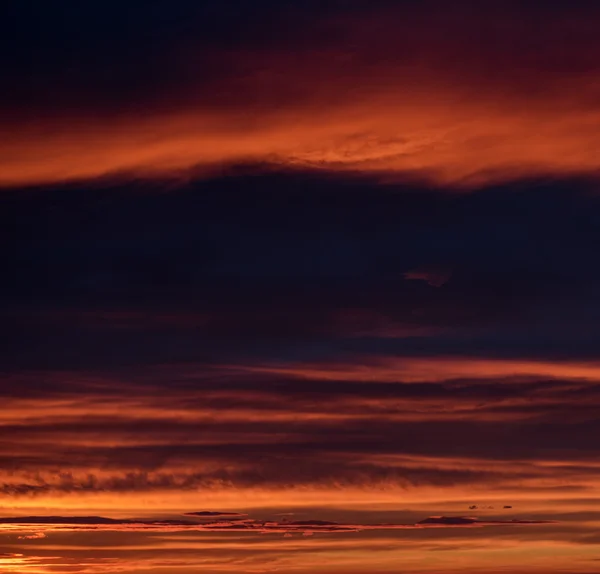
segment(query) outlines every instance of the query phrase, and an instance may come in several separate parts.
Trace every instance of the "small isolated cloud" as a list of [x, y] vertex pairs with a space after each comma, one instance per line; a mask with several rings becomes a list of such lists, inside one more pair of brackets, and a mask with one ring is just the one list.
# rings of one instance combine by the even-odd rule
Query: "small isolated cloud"
[[437, 516], [433, 516], [435, 517], [430, 517], [417, 523], [423, 525], [428, 525], [433, 524], [433, 525], [456, 526], [468, 525], [478, 523], [478, 519], [471, 517], [455, 517]]
[[437, 267], [422, 267], [403, 273], [406, 280], [422, 280], [434, 287], [441, 287], [450, 280], [452, 273], [449, 269]]
[[34, 532], [34, 533], [26, 535], [22, 535], [17, 538], [20, 540], [28, 540], [41, 539], [46, 538], [46, 534], [42, 532]]

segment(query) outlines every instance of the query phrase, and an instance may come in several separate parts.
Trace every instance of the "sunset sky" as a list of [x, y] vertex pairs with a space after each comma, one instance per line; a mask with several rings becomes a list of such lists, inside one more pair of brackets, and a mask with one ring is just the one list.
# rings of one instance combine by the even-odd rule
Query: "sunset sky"
[[600, 568], [600, 4], [591, 0], [76, 0], [7, 0], [0, 9], [0, 242], [4, 270], [0, 298], [0, 573], [33, 574], [595, 574]]

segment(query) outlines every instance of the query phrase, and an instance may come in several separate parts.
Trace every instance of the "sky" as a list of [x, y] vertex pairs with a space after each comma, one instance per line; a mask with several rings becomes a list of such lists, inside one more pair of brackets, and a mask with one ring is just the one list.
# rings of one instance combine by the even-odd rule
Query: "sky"
[[0, 573], [35, 574], [310, 574], [593, 574], [600, 570], [600, 350], [600, 4], [594, 1], [440, 0], [129, 0], [125, 2], [7, 0], [0, 9], [0, 248], [3, 271], [0, 292]]

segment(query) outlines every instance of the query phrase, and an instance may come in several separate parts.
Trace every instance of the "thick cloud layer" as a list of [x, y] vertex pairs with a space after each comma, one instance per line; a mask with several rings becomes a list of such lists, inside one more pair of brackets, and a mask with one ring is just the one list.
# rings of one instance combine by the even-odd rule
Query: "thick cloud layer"
[[15, 192], [4, 197], [4, 232], [10, 241], [3, 288], [4, 374], [0, 387], [3, 396], [0, 491], [6, 496], [117, 495], [126, 493], [268, 489], [290, 491], [299, 486], [315, 491], [343, 488], [454, 489], [453, 498], [476, 486], [490, 492], [570, 491], [591, 494], [596, 487], [600, 363], [596, 350], [599, 268], [594, 263], [598, 237], [596, 184], [583, 181], [521, 182], [465, 194], [400, 185], [381, 186], [363, 179], [318, 178], [313, 174], [287, 173], [276, 175], [230, 176], [166, 191], [159, 184]]

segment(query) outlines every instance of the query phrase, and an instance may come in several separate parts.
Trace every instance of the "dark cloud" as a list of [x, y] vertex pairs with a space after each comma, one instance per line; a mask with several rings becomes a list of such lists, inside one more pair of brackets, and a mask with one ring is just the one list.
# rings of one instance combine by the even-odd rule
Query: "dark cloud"
[[468, 517], [456, 517], [439, 516], [435, 517], [430, 517], [417, 523], [423, 525], [461, 526], [482, 525], [505, 524], [541, 524], [552, 523], [552, 521], [524, 520], [480, 520], [476, 518]]
[[418, 268], [414, 270], [408, 271], [404, 274], [405, 278], [411, 280], [422, 280], [434, 287], [440, 287], [449, 281], [451, 277], [451, 271], [446, 269], [432, 268], [424, 267], [426, 268]]
[[434, 524], [447, 525], [458, 526], [471, 525], [479, 522], [477, 518], [463, 517], [450, 517], [440, 516], [438, 517], [430, 517], [419, 522], [419, 524]]
[[232, 517], [245, 517], [248, 515], [243, 513], [230, 512], [208, 511], [199, 511], [197, 512], [189, 512], [185, 513], [186, 516], [209, 517], [227, 517], [229, 520]]
[[532, 525], [551, 524], [553, 521], [535, 521], [523, 520], [501, 521], [489, 521], [460, 517], [431, 517], [413, 524], [345, 524], [323, 520], [289, 521], [282, 522], [253, 520], [233, 521], [194, 522], [171, 520], [164, 521], [122, 520], [99, 517], [58, 517], [23, 516], [19, 517], [0, 518], [0, 524], [21, 526], [25, 529], [46, 526], [48, 532], [61, 531], [71, 528], [75, 531], [85, 530], [85, 527], [120, 530], [130, 530], [183, 531], [187, 530], [217, 532], [221, 531], [236, 532], [258, 531], [264, 533], [317, 533], [354, 532], [372, 530], [407, 530], [431, 527], [441, 527], [482, 526], [527, 524]]
[[114, 519], [95, 516], [72, 516], [68, 517], [56, 516], [20, 516], [18, 517], [12, 517], [0, 518], [0, 523], [5, 524], [89, 524], [105, 525], [116, 524], [129, 524], [133, 521], [125, 521], [118, 519]]

